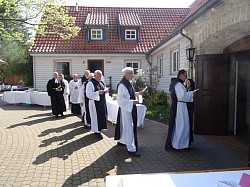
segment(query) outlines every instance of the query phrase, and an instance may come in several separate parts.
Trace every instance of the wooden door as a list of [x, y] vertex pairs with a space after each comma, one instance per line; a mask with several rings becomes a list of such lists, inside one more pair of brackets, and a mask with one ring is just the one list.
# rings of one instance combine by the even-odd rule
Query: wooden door
[[223, 135], [227, 134], [228, 112], [228, 96], [229, 92], [228, 88], [229, 82], [229, 66], [228, 57], [221, 55], [202, 55], [196, 57], [196, 86], [199, 90], [195, 97], [195, 109], [194, 132], [197, 134]]
[[102, 60], [88, 60], [88, 69], [91, 70], [89, 71], [94, 73], [95, 70], [101, 70], [104, 76], [104, 61]]

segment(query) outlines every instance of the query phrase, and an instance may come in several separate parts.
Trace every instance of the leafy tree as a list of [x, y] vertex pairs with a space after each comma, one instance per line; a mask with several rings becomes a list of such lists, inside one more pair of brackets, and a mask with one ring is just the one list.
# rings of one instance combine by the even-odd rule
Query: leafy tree
[[30, 46], [30, 44], [23, 44], [19, 42], [13, 42], [5, 41], [2, 46], [2, 50], [1, 51], [0, 56], [6, 60], [8, 64], [6, 65], [1, 65], [0, 68], [0, 74], [3, 80], [6, 75], [16, 75], [20, 76], [21, 80], [25, 86], [31, 86], [33, 81], [33, 77], [32, 70], [33, 69], [31, 56], [28, 53], [28, 49]]
[[[26, 32], [20, 32], [20, 28], [28, 26], [27, 30], [30, 29], [36, 29], [38, 34], [49, 34], [47, 33], [57, 34], [64, 39], [68, 39], [76, 36], [81, 29], [75, 25], [75, 17], [69, 16], [68, 12], [67, 7], [63, 6], [60, 0], [0, 0], [0, 26], [1, 40], [16, 40], [25, 41], [27, 34], [25, 37]], [[38, 19], [40, 18], [41, 14], [44, 14], [41, 20], [38, 24]]]

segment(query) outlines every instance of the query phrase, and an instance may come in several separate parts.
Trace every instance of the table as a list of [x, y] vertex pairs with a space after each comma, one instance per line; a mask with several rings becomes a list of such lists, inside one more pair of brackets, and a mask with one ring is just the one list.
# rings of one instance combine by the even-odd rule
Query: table
[[161, 187], [217, 187], [219, 181], [232, 181], [239, 184], [242, 174], [245, 173], [250, 174], [249, 167], [248, 170], [240, 170], [211, 172], [184, 173], [174, 174], [163, 173], [151, 174], [144, 174], [126, 175], [106, 176], [106, 187], [138, 187], [136, 186], [150, 187], [154, 186]]
[[5, 91], [3, 94], [3, 101], [4, 101], [10, 104], [24, 103], [27, 104], [36, 104], [44, 106], [51, 106], [51, 103], [50, 98], [47, 93], [48, 92], [40, 92], [36, 91], [32, 92], [22, 91]]
[[[112, 123], [116, 123], [118, 111], [119, 107], [116, 100], [111, 99], [106, 97], [107, 98], [106, 100], [107, 106], [108, 120], [112, 122]], [[144, 121], [145, 116], [147, 108], [145, 105], [141, 104], [137, 104], [136, 107], [137, 105], [137, 119], [138, 117], [137, 121], [137, 125], [138, 127], [141, 126], [143, 127]]]

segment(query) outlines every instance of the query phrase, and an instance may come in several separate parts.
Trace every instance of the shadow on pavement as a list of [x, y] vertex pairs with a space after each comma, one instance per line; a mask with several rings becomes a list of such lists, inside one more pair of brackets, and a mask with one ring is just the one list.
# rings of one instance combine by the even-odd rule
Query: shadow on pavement
[[71, 123], [64, 126], [61, 126], [57, 128], [45, 129], [47, 130], [40, 132], [42, 133], [38, 135], [38, 137], [42, 137], [50, 134], [51, 133], [58, 133], [68, 129], [74, 129], [80, 127], [84, 126], [83, 125], [83, 124], [79, 122], [74, 122], [76, 123]]
[[34, 125], [48, 121], [54, 121], [59, 120], [64, 118], [59, 118], [57, 119], [53, 116], [49, 116], [51, 117], [41, 118], [43, 119], [38, 119], [34, 120], [21, 123], [14, 124], [6, 128], [9, 129], [21, 126], [30, 126]]
[[139, 158], [135, 158], [127, 159], [131, 157], [130, 156], [125, 149], [120, 148], [122, 147], [114, 146], [90, 165], [84, 168], [78, 172], [72, 175], [66, 180], [62, 186], [64, 187], [75, 186], [79, 186], [92, 180], [93, 179], [100, 178], [104, 178], [109, 175], [109, 171], [114, 169], [117, 171], [115, 171], [117, 175], [122, 174], [124, 174], [125, 170], [131, 166], [133, 166], [133, 159], [141, 159]]
[[56, 157], [61, 158], [64, 160], [68, 159], [68, 156], [72, 154], [74, 152], [80, 150], [80, 149], [95, 143], [99, 141], [101, 139], [97, 139], [93, 134], [89, 134], [75, 141], [69, 143], [58, 148], [50, 150], [47, 151], [38, 156], [34, 162], [31, 164], [38, 165], [44, 163], [50, 160], [51, 158]]
[[[58, 144], [61, 145], [62, 145], [66, 143], [70, 140], [74, 138], [75, 136], [83, 134], [89, 131], [87, 130], [82, 127], [79, 128], [77, 128], [67, 133], [60, 136], [55, 136], [53, 137], [42, 141], [39, 147], [45, 147], [53, 143], [54, 142], [56, 142], [63, 141]], [[76, 123], [74, 124], [78, 124], [80, 123]]]

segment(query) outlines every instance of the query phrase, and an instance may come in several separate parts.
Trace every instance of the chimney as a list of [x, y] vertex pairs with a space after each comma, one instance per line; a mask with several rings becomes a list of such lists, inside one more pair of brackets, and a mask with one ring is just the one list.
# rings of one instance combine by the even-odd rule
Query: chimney
[[78, 11], [78, 3], [76, 3], [76, 11]]

